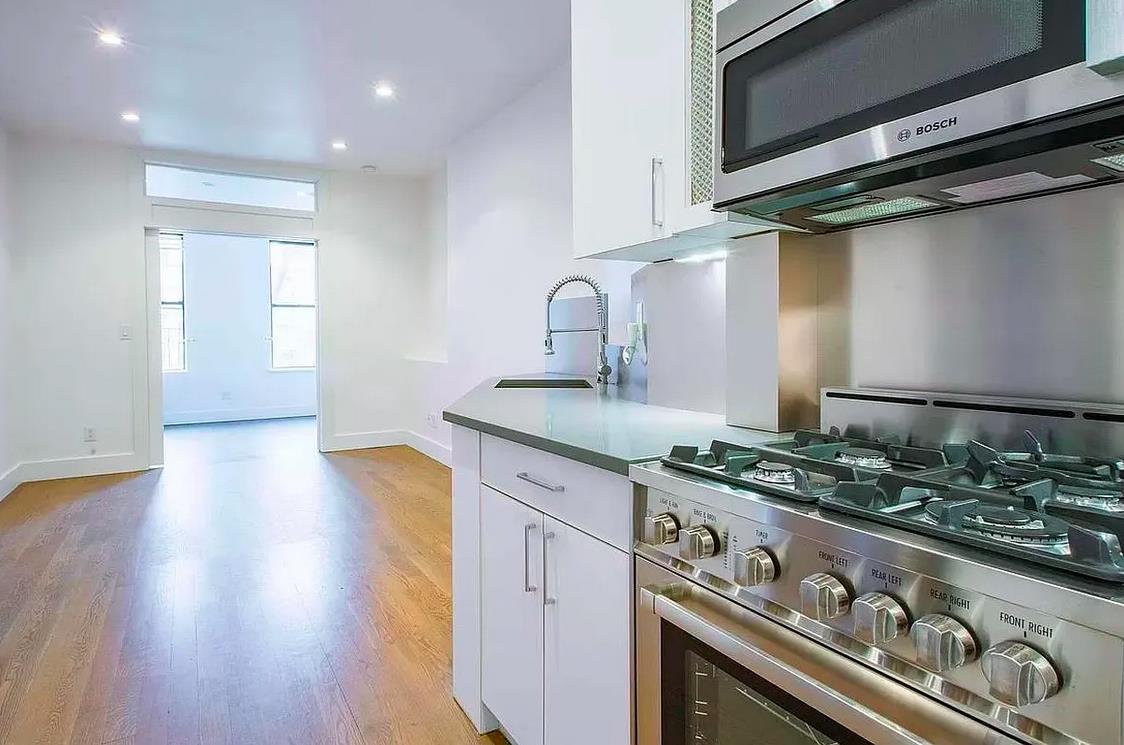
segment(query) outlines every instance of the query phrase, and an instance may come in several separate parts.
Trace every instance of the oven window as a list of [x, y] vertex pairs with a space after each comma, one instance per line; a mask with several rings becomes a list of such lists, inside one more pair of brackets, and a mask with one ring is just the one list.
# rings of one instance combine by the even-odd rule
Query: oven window
[[663, 621], [661, 630], [663, 698], [663, 722], [662, 745], [688, 745], [702, 743], [721, 745], [869, 745], [868, 741], [856, 735], [755, 674], [696, 640], [673, 625]]
[[723, 166], [727, 172], [778, 156], [1080, 62], [1084, 56], [1084, 3], [1067, 0], [850, 0], [728, 63], [723, 71]]

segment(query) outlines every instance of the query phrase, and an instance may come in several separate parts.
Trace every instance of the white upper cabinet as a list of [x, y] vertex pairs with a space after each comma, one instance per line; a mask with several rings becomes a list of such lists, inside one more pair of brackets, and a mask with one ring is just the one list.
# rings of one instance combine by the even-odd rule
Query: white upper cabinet
[[575, 254], [580, 257], [669, 236], [667, 191], [668, 161], [673, 159], [676, 147], [673, 121], [677, 115], [672, 80], [682, 75], [678, 55], [668, 52], [682, 45], [683, 0], [575, 0], [571, 3], [572, 49], [573, 218]]
[[653, 261], [696, 253], [725, 240], [773, 230], [777, 227], [735, 214], [713, 212], [715, 3], [724, 8], [727, 0], [571, 0], [572, 50], [573, 210], [575, 256]]

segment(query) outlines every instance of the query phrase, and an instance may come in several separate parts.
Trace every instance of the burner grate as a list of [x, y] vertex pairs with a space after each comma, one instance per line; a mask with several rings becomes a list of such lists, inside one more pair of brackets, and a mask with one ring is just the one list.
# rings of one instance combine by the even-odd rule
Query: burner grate
[[839, 484], [832, 494], [821, 497], [820, 506], [823, 510], [840, 512], [1005, 555], [1032, 563], [1113, 582], [1124, 582], [1124, 555], [1118, 535], [1066, 520], [1061, 516], [1043, 511], [1041, 501], [1031, 496], [934, 482], [922, 477], [884, 474], [875, 482]]
[[840, 481], [857, 481], [860, 477], [854, 468], [840, 463], [822, 463], [789, 453], [770, 451], [763, 448], [743, 446], [716, 440], [707, 451], [694, 446], [674, 446], [667, 457], [660, 460], [664, 466], [778, 497], [804, 502], [815, 503], [822, 494], [830, 493]]

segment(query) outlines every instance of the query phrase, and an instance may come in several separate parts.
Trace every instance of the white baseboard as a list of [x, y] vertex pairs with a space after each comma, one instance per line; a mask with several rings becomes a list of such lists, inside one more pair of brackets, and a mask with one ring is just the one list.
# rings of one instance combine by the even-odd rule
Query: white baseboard
[[410, 431], [406, 432], [407, 439], [405, 444], [419, 452], [439, 462], [448, 467], [451, 467], [452, 459], [452, 452], [451, 448], [417, 433]]
[[325, 435], [321, 450], [325, 452], [331, 452], [393, 446], [406, 444], [406, 430], [386, 430], [382, 431], [352, 433], [333, 435]]
[[[134, 453], [110, 454], [25, 462], [16, 465], [0, 476], [0, 501], [8, 496], [21, 484], [30, 482], [142, 471], [150, 468]], [[389, 430], [376, 432], [352, 433], [328, 437], [323, 452], [329, 452], [405, 445], [447, 466], [451, 465], [451, 448], [411, 431], [405, 430]]]
[[451, 448], [409, 430], [387, 430], [374, 432], [351, 433], [326, 437], [322, 452], [333, 452], [405, 445], [447, 466], [451, 464]]
[[0, 475], [0, 502], [15, 490], [22, 482], [18, 476], [19, 465], [17, 464]]
[[135, 453], [119, 453], [112, 454], [85, 456], [70, 458], [23, 462], [14, 470], [21, 483], [59, 479], [132, 472], [147, 470], [149, 466]]
[[164, 424], [169, 425], [194, 424], [259, 420], [313, 416], [317, 414], [315, 406], [290, 406], [288, 407], [276, 407], [240, 409], [193, 410], [174, 412], [167, 412], [164, 417]]

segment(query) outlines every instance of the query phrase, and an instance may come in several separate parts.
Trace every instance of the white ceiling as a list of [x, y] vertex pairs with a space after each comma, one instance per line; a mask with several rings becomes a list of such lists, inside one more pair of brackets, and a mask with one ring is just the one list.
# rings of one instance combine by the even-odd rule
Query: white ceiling
[[[276, 160], [348, 168], [370, 163], [391, 172], [422, 172], [439, 164], [451, 140], [515, 96], [565, 55], [569, 36], [569, 0], [153, 0], [0, 0], [0, 120], [16, 129], [234, 157]], [[124, 48], [108, 48], [97, 43], [96, 28], [111, 27], [127, 39]], [[391, 80], [398, 92], [394, 100], [376, 99], [371, 86], [377, 80]], [[125, 109], [140, 112], [141, 122], [129, 126], [119, 119]], [[349, 150], [340, 154], [329, 147], [336, 138], [347, 141]]]

